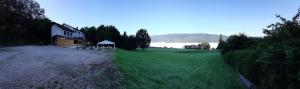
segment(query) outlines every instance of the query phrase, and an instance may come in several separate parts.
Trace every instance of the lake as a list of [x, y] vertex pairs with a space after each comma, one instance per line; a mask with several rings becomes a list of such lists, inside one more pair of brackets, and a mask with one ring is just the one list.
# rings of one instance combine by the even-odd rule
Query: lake
[[[184, 48], [185, 45], [197, 45], [202, 43], [174, 43], [160, 42], [151, 42], [150, 45], [150, 47], [161, 47], [176, 48]], [[218, 42], [211, 42], [209, 43], [211, 48], [217, 48], [218, 44]]]

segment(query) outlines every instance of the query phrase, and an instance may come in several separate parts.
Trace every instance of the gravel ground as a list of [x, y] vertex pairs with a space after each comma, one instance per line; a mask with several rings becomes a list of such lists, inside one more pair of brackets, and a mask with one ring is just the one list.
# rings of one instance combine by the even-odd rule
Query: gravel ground
[[104, 89], [118, 89], [122, 88], [122, 78], [120, 73], [114, 66], [111, 61], [114, 57], [114, 51], [109, 49], [101, 50], [81, 49], [63, 48], [52, 46], [21, 46], [17, 47], [12, 47], [0, 48], [0, 89], [93, 89], [97, 88]]

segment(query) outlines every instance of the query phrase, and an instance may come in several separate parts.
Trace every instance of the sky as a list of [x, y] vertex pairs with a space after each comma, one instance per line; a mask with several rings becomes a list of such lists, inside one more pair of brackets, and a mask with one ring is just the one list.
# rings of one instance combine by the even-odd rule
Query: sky
[[65, 23], [75, 27], [98, 26], [102, 24], [107, 25], [114, 25], [122, 34], [125, 30], [129, 34], [135, 34], [138, 30], [142, 28], [146, 29], [150, 35], [155, 35], [173, 33], [199, 33], [218, 34], [229, 35], [241, 33], [244, 33], [250, 36], [265, 36], [261, 31], [269, 25], [278, 21], [275, 15], [278, 14], [288, 19], [292, 18], [300, 7], [300, 0], [36, 0], [40, 5], [40, 7], [45, 9], [45, 15], [53, 21], [59, 23]]

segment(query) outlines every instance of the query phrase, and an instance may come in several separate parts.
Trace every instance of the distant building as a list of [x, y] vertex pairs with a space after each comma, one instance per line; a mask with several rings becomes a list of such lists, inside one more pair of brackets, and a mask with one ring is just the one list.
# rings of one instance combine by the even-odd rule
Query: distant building
[[52, 23], [51, 30], [51, 38], [52, 44], [59, 46], [65, 47], [66, 46], [83, 46], [83, 45], [85, 42], [85, 34], [79, 30], [78, 29], [66, 24], [61, 24], [63, 25], [56, 23]]

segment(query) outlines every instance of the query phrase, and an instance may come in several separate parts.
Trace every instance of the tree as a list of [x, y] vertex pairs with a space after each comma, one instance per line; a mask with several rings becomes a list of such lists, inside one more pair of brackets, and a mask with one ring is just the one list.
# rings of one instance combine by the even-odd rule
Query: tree
[[257, 46], [256, 39], [253, 39], [249, 37], [243, 33], [241, 33], [237, 35], [232, 35], [228, 37], [230, 38], [228, 38], [223, 46], [222, 53], [223, 53], [234, 50], [239, 50], [248, 48], [255, 47]]
[[300, 38], [300, 22], [299, 18], [300, 14], [300, 8], [297, 13], [291, 20], [287, 20], [279, 15], [276, 17], [280, 19], [280, 22], [275, 23], [268, 26], [268, 29], [264, 29], [264, 31], [263, 31], [267, 36], [264, 37], [264, 40], [262, 44], [258, 47], [259, 49], [259, 56], [258, 60], [257, 60], [261, 67], [262, 72], [260, 78], [260, 87], [266, 89], [299, 89], [300, 87], [300, 82], [299, 78], [300, 72]]
[[223, 49], [223, 48], [225, 44], [225, 40], [224, 42], [222, 34], [220, 34], [219, 41], [217, 49]]
[[125, 49], [127, 46], [128, 48], [128, 36], [126, 32], [124, 32], [120, 39], [120, 48]]
[[0, 43], [2, 44], [6, 44], [27, 43], [38, 43], [42, 41], [46, 41], [50, 42], [49, 37], [45, 39], [45, 36], [49, 36], [49, 33], [47, 33], [49, 30], [51, 21], [44, 16], [44, 9], [40, 8], [39, 4], [36, 1], [32, 0], [0, 0]]
[[136, 40], [135, 36], [133, 35], [128, 36], [126, 32], [124, 32], [120, 39], [120, 48], [127, 50], [136, 50], [137, 47]]
[[136, 50], [137, 46], [138, 47], [136, 43], [137, 43], [136, 37], [134, 35], [130, 35], [128, 38], [127, 42], [127, 46], [126, 49], [129, 50]]
[[96, 33], [97, 33], [96, 39], [98, 40], [96, 41], [100, 41], [107, 40], [115, 42], [117, 47], [120, 47], [120, 41], [121, 35], [117, 28], [114, 26], [110, 25], [104, 26], [106, 25], [100, 25], [97, 29]]
[[30, 25], [26, 25], [29, 26], [26, 28], [31, 29], [26, 33], [24, 34], [27, 35], [27, 41], [31, 41], [33, 43], [39, 42], [37, 43], [42, 44], [50, 44], [51, 42], [51, 25], [52, 21], [47, 18], [43, 19], [35, 19], [32, 21]]
[[116, 27], [111, 25], [105, 26], [106, 25], [101, 25], [97, 27], [97, 28], [93, 26], [91, 27], [85, 27], [80, 29], [84, 32], [85, 32], [86, 38], [86, 39], [92, 43], [92, 45], [96, 45], [97, 43], [97, 42], [101, 41], [106, 40], [112, 41], [116, 43], [116, 47], [120, 47], [120, 40], [121, 36], [120, 33], [117, 28], [114, 28]]
[[151, 40], [151, 39], [146, 29], [142, 29], [138, 30], [138, 32], [136, 34], [136, 36], [137, 46], [143, 49], [144, 49], [148, 47], [149, 47]]
[[249, 77], [253, 83], [260, 89], [299, 89], [300, 87], [300, 55], [300, 22], [300, 8], [297, 13], [290, 21], [278, 15], [277, 16], [280, 21], [275, 23], [268, 26], [268, 29], [264, 29], [263, 33], [267, 34], [263, 39], [259, 38], [248, 37], [243, 34], [237, 35], [233, 35], [228, 38], [225, 43], [224, 50], [222, 53], [226, 62], [230, 64], [244, 74], [248, 79]]
[[97, 43], [97, 37], [96, 39], [97, 35], [96, 27], [92, 26], [94, 27], [85, 27], [80, 29], [84, 32], [85, 32], [85, 36], [86, 40], [90, 42], [92, 45], [96, 45]]
[[210, 50], [210, 44], [206, 41], [202, 43], [202, 46], [203, 50]]

